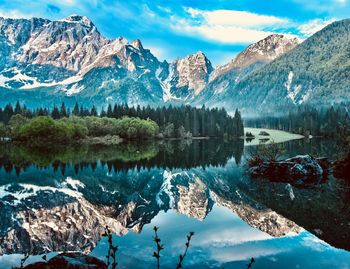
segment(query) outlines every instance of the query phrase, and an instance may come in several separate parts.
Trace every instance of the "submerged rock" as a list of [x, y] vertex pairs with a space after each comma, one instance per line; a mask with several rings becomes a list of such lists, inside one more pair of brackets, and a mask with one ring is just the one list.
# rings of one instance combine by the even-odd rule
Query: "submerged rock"
[[107, 269], [106, 264], [102, 261], [94, 257], [86, 255], [79, 253], [63, 253], [54, 257], [47, 262], [38, 262], [24, 267], [24, 269], [89, 269]]
[[265, 162], [259, 165], [251, 167], [249, 170], [250, 175], [255, 178], [261, 177], [273, 180], [277, 180], [287, 182], [293, 182], [301, 180], [305, 182], [306, 181], [318, 181], [324, 178], [327, 174], [327, 168], [325, 159], [317, 159], [309, 155], [300, 155], [295, 157], [275, 162]]

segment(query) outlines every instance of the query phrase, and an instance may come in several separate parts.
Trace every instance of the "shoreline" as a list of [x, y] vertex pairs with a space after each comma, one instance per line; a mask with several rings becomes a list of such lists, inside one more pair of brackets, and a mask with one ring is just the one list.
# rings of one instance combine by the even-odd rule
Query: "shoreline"
[[[245, 127], [244, 129], [244, 133], [250, 132], [251, 133], [255, 136], [250, 142], [246, 141], [247, 138], [249, 139], [250, 138], [245, 136], [245, 146], [253, 146], [261, 144], [262, 141], [266, 141], [262, 144], [270, 144], [272, 141], [276, 143], [281, 143], [290, 141], [295, 140], [303, 139], [306, 137], [305, 136], [297, 134], [295, 134], [284, 131], [273, 129], [259, 128], [255, 128]], [[259, 135], [260, 132], [266, 132], [269, 134], [268, 136], [264, 135]]]

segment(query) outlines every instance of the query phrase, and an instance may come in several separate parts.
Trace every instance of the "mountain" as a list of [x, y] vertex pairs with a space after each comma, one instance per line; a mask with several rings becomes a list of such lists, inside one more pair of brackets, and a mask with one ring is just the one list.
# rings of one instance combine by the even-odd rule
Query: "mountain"
[[[113, 233], [124, 235], [130, 231], [140, 233], [145, 224], [149, 223], [162, 211], [173, 210], [178, 213], [200, 220], [204, 220], [210, 212], [215, 202], [231, 210], [238, 215], [251, 226], [277, 237], [292, 233], [297, 234], [302, 230], [297, 224], [266, 208], [257, 205], [248, 197], [234, 189], [230, 193], [230, 197], [225, 197], [221, 192], [232, 187], [225, 181], [217, 177], [217, 170], [206, 175], [201, 169], [174, 173], [157, 169], [141, 170], [141, 177], [137, 172], [123, 173], [116, 180], [106, 181], [90, 177], [85, 181], [80, 180], [69, 177], [57, 181], [51, 180], [50, 185], [36, 185], [25, 183], [13, 183], [0, 186], [0, 211], [4, 217], [4, 221], [0, 223], [0, 254], [24, 253], [39, 254], [47, 251], [79, 251], [90, 252], [96, 245], [104, 232], [104, 228], [108, 226]], [[221, 173], [227, 172], [223, 167]]]
[[79, 100], [90, 105], [94, 103], [100, 106], [109, 103], [127, 103], [131, 105], [149, 105], [156, 106], [172, 100], [186, 100], [198, 94], [205, 86], [213, 69], [212, 65], [205, 55], [201, 52], [178, 59], [172, 63], [160, 62], [149, 50], [144, 48], [140, 40], [129, 42], [122, 37], [112, 40], [103, 37], [92, 22], [86, 16], [72, 15], [64, 19], [57, 21], [52, 21], [34, 18], [30, 20], [20, 19], [21, 20], [0, 18], [0, 49], [4, 57], [0, 61], [0, 85], [3, 89], [2, 94], [8, 102], [16, 98], [35, 106], [39, 93], [42, 100], [42, 106], [49, 100]]
[[[196, 105], [216, 106], [221, 104], [223, 99], [228, 99], [230, 101], [236, 97], [235, 95], [228, 96], [227, 92], [236, 87], [238, 83], [250, 74], [276, 59], [285, 53], [295, 48], [299, 44], [299, 40], [294, 37], [289, 37], [277, 34], [272, 34], [264, 39], [250, 45], [227, 64], [216, 68], [210, 77], [209, 83], [204, 91], [194, 99], [193, 104]], [[238, 106], [233, 106], [229, 107], [226, 105], [226, 109], [235, 108]]]
[[64, 101], [72, 105], [76, 100], [86, 105], [94, 104], [100, 107], [110, 103], [126, 103], [130, 105], [155, 106], [166, 104], [197, 104], [206, 103], [215, 105], [216, 98], [212, 98], [216, 93], [227, 91], [235, 82], [259, 67], [276, 58], [296, 45], [296, 41], [280, 35], [273, 35], [250, 46], [227, 65], [214, 69], [210, 61], [202, 51], [177, 59], [171, 63], [159, 61], [149, 50], [144, 48], [140, 40], [130, 42], [122, 37], [111, 40], [104, 37], [86, 16], [72, 15], [57, 21], [35, 18], [29, 20], [21, 19], [8, 19], [0, 18], [0, 49], [4, 57], [0, 61], [0, 81], [2, 105], [6, 102], [14, 102], [18, 99], [26, 103], [30, 107], [35, 107], [39, 103], [47, 106]]
[[184, 58], [175, 60], [174, 62], [169, 65], [169, 69], [167, 78], [163, 81], [164, 89], [164, 101], [173, 100], [188, 100], [192, 98], [202, 92], [206, 85], [213, 70], [211, 63], [203, 52], [197, 52], [196, 54], [190, 55]]
[[0, 61], [0, 106], [20, 100], [29, 107], [48, 106], [65, 101], [70, 107], [77, 101], [86, 106], [95, 105], [99, 108], [111, 103], [147, 106], [174, 105], [190, 104], [195, 106], [224, 107], [230, 112], [237, 108], [247, 112], [269, 110], [275, 111], [281, 107], [309, 104], [327, 104], [349, 100], [349, 60], [350, 20], [335, 22], [312, 36], [300, 44], [297, 38], [276, 34], [271, 35], [249, 46], [227, 64], [214, 69], [210, 61], [202, 51], [177, 59], [170, 63], [166, 61], [160, 62], [149, 49], [144, 48], [140, 40], [129, 41], [122, 37], [111, 39], [105, 38], [87, 17], [76, 15], [72, 15], [56, 22], [38, 18], [29, 19], [8, 19], [0, 18], [0, 50], [2, 54]]
[[226, 107], [238, 107], [253, 108], [256, 110], [262, 110], [269, 108], [307, 104], [314, 104], [319, 105], [337, 103], [349, 100], [350, 70], [350, 52], [349, 48], [350, 34], [350, 20], [348, 19], [332, 23], [306, 40], [294, 49], [242, 79], [234, 87], [230, 87], [216, 103]]
[[134, 104], [156, 104], [162, 100], [163, 92], [160, 83], [155, 74], [157, 70], [162, 69], [163, 64], [158, 61], [149, 50], [144, 49], [140, 41], [136, 40], [130, 43], [122, 37], [112, 40], [107, 39], [101, 35], [94, 24], [85, 16], [72, 15], [62, 20], [52, 21], [38, 19], [26, 20], [0, 19], [0, 45], [7, 56], [7, 60], [1, 63], [0, 87], [23, 90], [34, 89], [39, 90], [43, 88], [47, 90], [42, 94], [51, 94], [62, 98], [66, 96], [79, 96], [79, 99], [86, 99], [90, 102], [103, 103], [116, 100], [116, 102]]

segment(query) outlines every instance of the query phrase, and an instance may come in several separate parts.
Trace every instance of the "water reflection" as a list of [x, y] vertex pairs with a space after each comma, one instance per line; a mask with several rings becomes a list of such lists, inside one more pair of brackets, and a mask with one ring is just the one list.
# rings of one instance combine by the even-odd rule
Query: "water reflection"
[[[165, 248], [162, 263], [162, 268], [173, 268], [178, 258], [177, 254], [183, 250], [184, 240], [187, 232], [196, 229], [196, 233], [193, 239], [191, 248], [185, 264], [186, 268], [227, 268], [231, 269], [246, 268], [247, 261], [253, 256], [257, 259], [256, 268], [346, 268], [349, 262], [350, 255], [343, 251], [335, 251], [329, 246], [312, 235], [304, 231], [298, 233], [276, 238], [248, 225], [244, 221], [234, 214], [227, 208], [220, 206], [214, 206], [207, 218], [199, 225], [195, 219], [180, 215], [173, 211], [161, 213], [155, 217], [150, 225], [145, 226], [141, 234], [130, 233], [121, 238], [114, 237], [120, 248], [118, 256], [122, 268], [154, 268], [154, 258], [150, 255], [154, 249], [151, 239], [153, 235], [152, 227], [155, 225], [166, 228], [160, 229], [159, 233], [162, 240], [165, 244]], [[103, 257], [107, 242], [103, 240], [93, 252], [96, 257]]]
[[[251, 180], [243, 174], [245, 163], [243, 140], [227, 143], [214, 140], [193, 140], [185, 143], [177, 141], [139, 145], [124, 145], [116, 147], [97, 147], [59, 148], [47, 150], [31, 149], [15, 146], [0, 146], [0, 214], [4, 220], [0, 223], [0, 254], [29, 253], [33, 255], [48, 251], [93, 251], [94, 255], [104, 257], [105, 241], [98, 243], [106, 225], [119, 236], [118, 241], [124, 250], [120, 253], [122, 264], [128, 268], [149, 268], [153, 244], [151, 240], [151, 228], [155, 224], [161, 227], [164, 240], [171, 243], [164, 264], [170, 265], [180, 252], [178, 248], [182, 246], [185, 234], [191, 230], [197, 232], [190, 263], [193, 268], [220, 267], [231, 268], [244, 267], [247, 257], [256, 256], [263, 268], [279, 268], [288, 261], [292, 265], [296, 265], [292, 257], [304, 252], [313, 257], [318, 257], [316, 248], [320, 248], [325, 256], [319, 257], [328, 265], [340, 265], [345, 261], [350, 261], [348, 252], [340, 252], [319, 240], [315, 236], [338, 248], [350, 249], [346, 239], [350, 237], [350, 210], [346, 208], [348, 191], [345, 185], [334, 179], [321, 184], [312, 189], [297, 188], [283, 183]], [[326, 152], [333, 152], [334, 144], [321, 140], [306, 141], [301, 140], [284, 143], [287, 150], [286, 157], [311, 151], [320, 157]], [[310, 268], [318, 263], [300, 257], [301, 268]], [[145, 261], [140, 263], [137, 258]], [[335, 262], [332, 257], [338, 257]]]
[[109, 173], [112, 169], [115, 171], [128, 171], [135, 168], [139, 170], [143, 168], [151, 168], [176, 169], [174, 168], [189, 169], [194, 167], [219, 166], [224, 166], [228, 160], [234, 157], [238, 165], [241, 161], [244, 143], [241, 139], [224, 143], [213, 140], [185, 140], [183, 141], [159, 142], [153, 142], [138, 144], [123, 144], [116, 146], [105, 147], [97, 146], [59, 147], [41, 148], [30, 148], [17, 145], [0, 144], [0, 169], [9, 174], [14, 173], [19, 176], [34, 166], [34, 168], [40, 171], [50, 169], [54, 172], [61, 171], [62, 175], [65, 175], [67, 169], [74, 169], [75, 175], [89, 168], [95, 172], [97, 165], [107, 166]]

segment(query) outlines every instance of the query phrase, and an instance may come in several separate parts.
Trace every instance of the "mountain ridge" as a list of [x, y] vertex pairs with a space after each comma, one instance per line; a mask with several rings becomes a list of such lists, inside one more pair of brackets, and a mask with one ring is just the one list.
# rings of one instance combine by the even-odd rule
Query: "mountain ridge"
[[[277, 59], [248, 76], [226, 92], [218, 102], [224, 107], [235, 106], [239, 107], [244, 106], [249, 108], [253, 107], [258, 110], [263, 110], [265, 106], [270, 106], [270, 109], [277, 106], [295, 106], [307, 104], [316, 105], [331, 105], [337, 103], [346, 102], [350, 99], [348, 87], [350, 83], [348, 79], [350, 74], [349, 50], [348, 46], [350, 39], [350, 19], [334, 22], [307, 39], [295, 48]], [[234, 94], [236, 98], [228, 101], [227, 97]]]
[[[349, 41], [350, 33], [347, 29], [349, 25], [349, 20], [336, 22], [322, 30], [300, 44], [297, 38], [279, 34], [272, 34], [257, 42], [250, 45], [227, 64], [214, 68], [205, 54], [200, 51], [175, 60], [170, 63], [166, 61], [160, 62], [149, 49], [144, 48], [141, 41], [137, 39], [130, 42], [124, 38], [108, 39], [101, 34], [91, 20], [84, 16], [71, 15], [61, 20], [53, 21], [39, 18], [25, 19], [10, 19], [0, 18], [0, 46], [3, 56], [0, 60], [0, 82], [1, 94], [7, 102], [21, 101], [30, 106], [35, 106], [39, 95], [43, 105], [49, 106], [59, 102], [65, 101], [71, 104], [77, 101], [85, 105], [95, 105], [100, 108], [112, 103], [126, 103], [131, 106], [188, 105], [214, 107], [223, 107], [230, 112], [237, 108], [247, 111], [252, 110], [263, 110], [267, 107], [275, 107], [275, 103], [280, 106], [296, 106], [321, 100], [326, 103], [325, 93], [330, 95], [335, 94], [335, 101], [344, 101], [349, 97], [346, 89], [348, 82], [335, 68], [344, 62], [343, 72], [347, 73], [346, 64], [347, 50], [346, 45]], [[342, 83], [336, 84], [338, 77], [343, 78]], [[337, 90], [332, 91], [330, 85]]]

